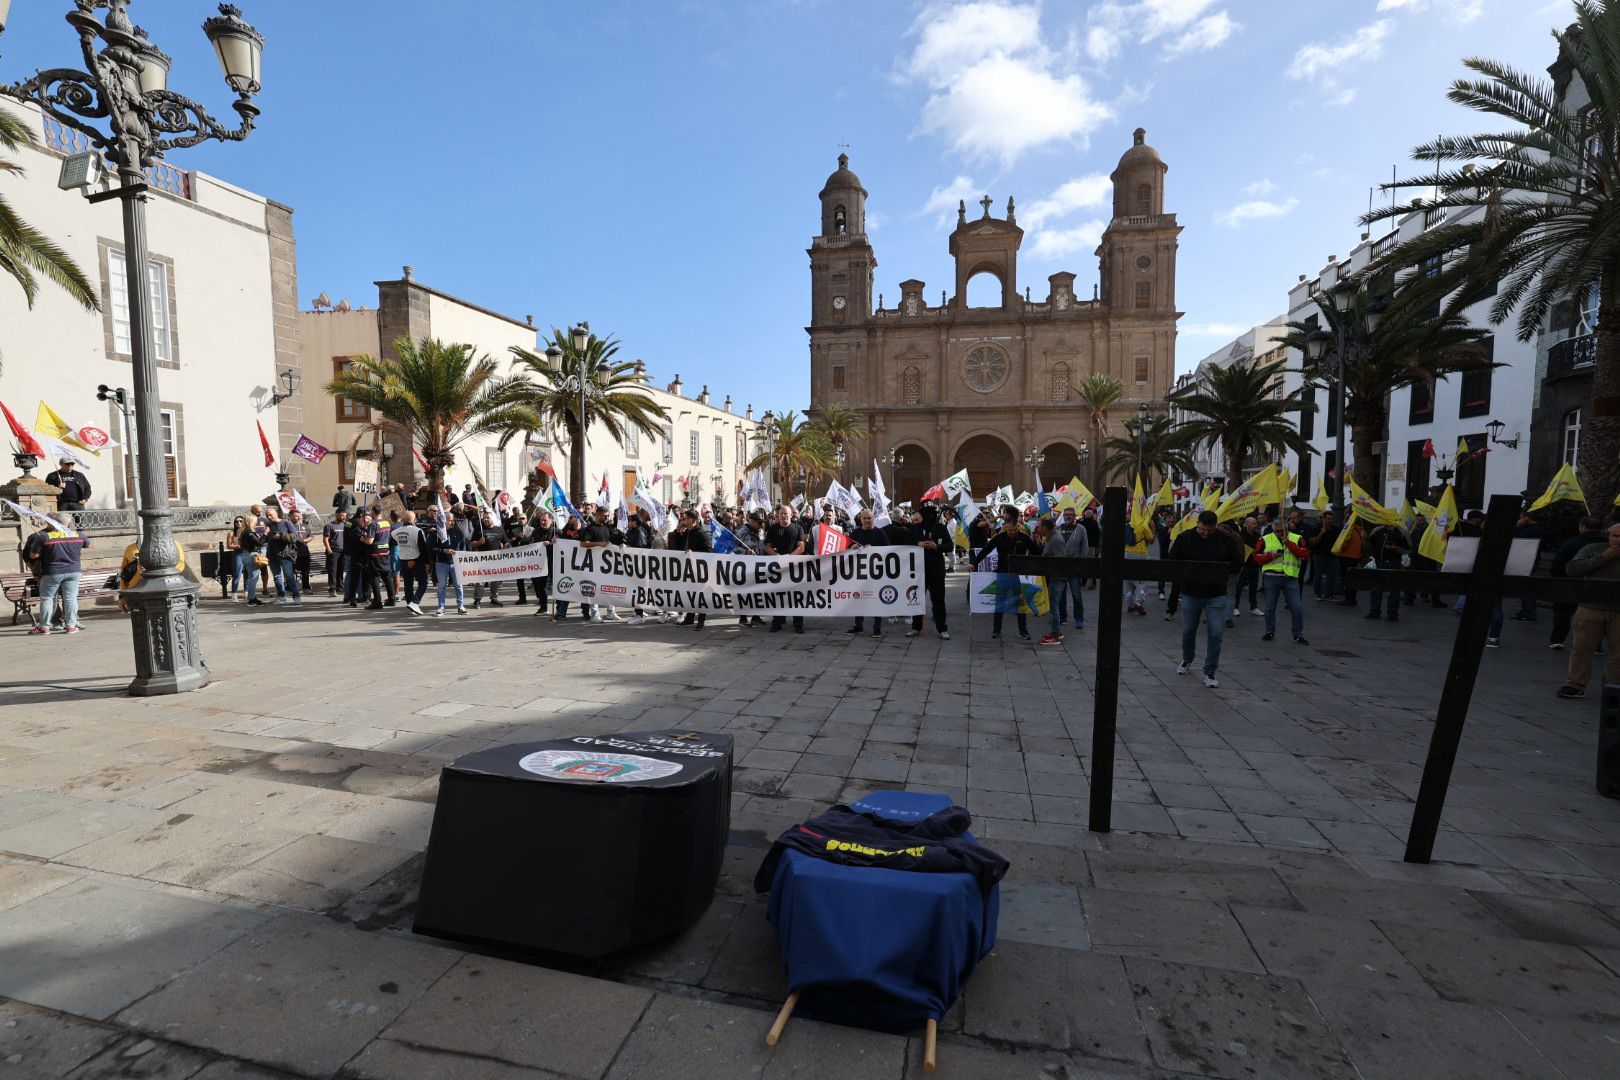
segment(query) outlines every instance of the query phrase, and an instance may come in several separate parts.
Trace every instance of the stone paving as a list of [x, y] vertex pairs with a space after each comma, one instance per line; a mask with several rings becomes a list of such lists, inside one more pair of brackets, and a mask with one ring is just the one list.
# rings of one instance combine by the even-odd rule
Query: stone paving
[[[1508, 623], [1503, 649], [1487, 652], [1433, 865], [1398, 861], [1455, 622], [1448, 610], [1414, 609], [1395, 625], [1307, 600], [1309, 646], [1259, 642], [1259, 620], [1245, 614], [1228, 634], [1218, 690], [1176, 673], [1176, 631], [1158, 616], [1126, 620], [1114, 833], [1087, 832], [1093, 630], [1051, 648], [989, 639], [989, 619], [956, 615], [952, 640], [845, 637], [845, 624], [811, 619], [809, 634], [551, 623], [512, 606], [441, 619], [339, 610], [322, 597], [296, 609], [206, 602], [201, 628], [217, 682], [199, 694], [146, 701], [64, 687], [117, 690], [128, 679], [129, 629], [109, 613], [76, 638], [0, 638], [0, 1077], [789, 1077], [918, 1077], [921, 1040], [795, 1020], [774, 1050], [762, 1038], [786, 991], [777, 947], [750, 879], [771, 837], [831, 802], [886, 786], [948, 792], [974, 813], [976, 831], [1014, 863], [1003, 888], [1000, 941], [942, 1025], [939, 1074], [954, 1077], [1608, 1077], [1620, 1055], [1620, 807], [1592, 790], [1597, 703], [1556, 701], [1565, 656], [1546, 649], [1546, 624]], [[675, 940], [599, 963], [529, 963], [415, 936], [408, 929], [441, 764], [494, 742], [672, 726], [731, 732], [739, 749], [732, 838], [718, 896], [702, 920]]]

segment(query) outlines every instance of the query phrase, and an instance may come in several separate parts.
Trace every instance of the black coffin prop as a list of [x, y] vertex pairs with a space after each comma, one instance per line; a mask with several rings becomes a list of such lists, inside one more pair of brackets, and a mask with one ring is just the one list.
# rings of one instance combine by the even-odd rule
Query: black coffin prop
[[414, 925], [417, 933], [595, 958], [670, 935], [695, 922], [712, 900], [729, 832], [732, 738], [724, 735], [671, 731], [571, 738], [503, 746], [468, 754], [443, 769]]

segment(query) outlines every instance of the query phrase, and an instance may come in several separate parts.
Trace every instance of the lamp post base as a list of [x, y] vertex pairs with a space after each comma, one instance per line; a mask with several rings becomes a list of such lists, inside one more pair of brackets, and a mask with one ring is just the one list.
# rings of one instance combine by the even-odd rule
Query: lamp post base
[[130, 609], [135, 648], [137, 675], [127, 689], [131, 696], [155, 696], [193, 691], [208, 685], [212, 677], [200, 653], [195, 616], [200, 587], [178, 575], [148, 579], [123, 594]]

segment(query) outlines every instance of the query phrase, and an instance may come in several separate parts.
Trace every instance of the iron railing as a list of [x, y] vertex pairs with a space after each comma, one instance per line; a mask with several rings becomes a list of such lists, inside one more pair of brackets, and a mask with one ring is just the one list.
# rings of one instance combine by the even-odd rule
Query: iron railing
[[1569, 338], [1554, 345], [1549, 349], [1546, 378], [1555, 379], [1583, 372], [1595, 366], [1597, 338], [1595, 334], [1585, 334]]
[[[53, 518], [86, 533], [135, 533], [139, 519], [134, 509], [116, 509], [99, 509], [50, 511]], [[173, 527], [177, 529], [192, 529], [213, 527], [228, 528], [236, 516], [250, 517], [247, 506], [220, 506], [192, 507], [172, 507]], [[17, 515], [8, 507], [0, 506], [0, 521], [15, 521]]]
[[[193, 200], [192, 177], [188, 172], [158, 160], [144, 170], [148, 184], [154, 188], [187, 200]], [[42, 127], [45, 147], [58, 153], [68, 155], [90, 152], [94, 149], [85, 135], [65, 126], [52, 117], [44, 116]], [[102, 162], [104, 170], [113, 171], [103, 155]]]

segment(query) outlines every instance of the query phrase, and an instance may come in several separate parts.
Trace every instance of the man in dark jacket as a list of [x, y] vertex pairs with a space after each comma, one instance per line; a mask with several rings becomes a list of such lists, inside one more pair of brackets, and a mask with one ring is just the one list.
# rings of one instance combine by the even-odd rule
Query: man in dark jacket
[[1333, 511], [1325, 510], [1320, 513], [1317, 529], [1308, 542], [1311, 553], [1313, 592], [1318, 601], [1331, 600], [1338, 592], [1339, 579], [1337, 558], [1332, 549], [1339, 536], [1340, 526]]
[[[1021, 526], [1018, 509], [1005, 505], [1002, 509], [1001, 531], [987, 543], [970, 564], [970, 570], [977, 570], [980, 564], [995, 556], [997, 573], [1009, 573], [1010, 558], [1034, 554], [1036, 550], [1034, 543]], [[1029, 641], [1027, 618], [1021, 602], [1016, 609], [1016, 621], [1021, 641]], [[1004, 616], [999, 600], [993, 616], [992, 640], [1000, 640]]]
[[[891, 546], [889, 535], [884, 529], [876, 527], [873, 511], [863, 508], [857, 516], [856, 527], [849, 532], [852, 548], [880, 547]], [[846, 633], [852, 635], [860, 635], [864, 630], [864, 616], [855, 616], [853, 625]], [[872, 636], [882, 638], [883, 616], [873, 616]]]
[[1170, 559], [1222, 563], [1227, 566], [1228, 578], [1217, 584], [1186, 583], [1182, 585], [1180, 611], [1182, 634], [1182, 661], [1176, 672], [1183, 675], [1193, 663], [1196, 653], [1198, 625], [1201, 619], [1206, 625], [1206, 657], [1203, 670], [1205, 687], [1218, 687], [1216, 675], [1230, 598], [1227, 589], [1227, 580], [1242, 568], [1250, 553], [1233, 534], [1219, 529], [1217, 513], [1205, 509], [1199, 515], [1195, 527], [1182, 533], [1171, 544]]
[[[940, 522], [937, 508], [930, 502], [924, 502], [920, 508], [917, 519], [908, 530], [906, 543], [923, 549], [924, 557], [925, 585], [936, 631], [942, 639], [949, 640], [945, 600], [945, 553], [953, 547], [948, 531]], [[913, 617], [908, 637], [920, 636], [924, 625], [923, 616], [919, 614]]]
[[63, 488], [57, 497], [57, 510], [83, 510], [91, 494], [91, 486], [87, 478], [77, 470], [76, 463], [72, 458], [64, 458], [59, 461], [59, 470], [49, 473], [45, 483]]
[[[775, 514], [775, 521], [765, 532], [765, 554], [770, 555], [801, 555], [806, 553], [805, 533], [802, 527], [793, 520], [791, 508], [786, 505], [778, 505]], [[786, 620], [785, 616], [773, 616], [770, 626], [771, 633], [781, 631]], [[793, 619], [793, 629], [796, 634], [805, 633], [803, 616], [795, 615]]]
[[[1411, 546], [1402, 528], [1397, 524], [1384, 524], [1373, 530], [1367, 542], [1377, 569], [1402, 569], [1402, 556], [1409, 552]], [[1381, 614], [1389, 621], [1399, 621], [1400, 590], [1372, 590], [1370, 610], [1363, 618], [1377, 620]]]
[[[685, 527], [683, 541], [684, 550], [690, 553], [711, 553], [713, 549], [709, 531], [702, 526], [698, 511], [690, 509], [682, 512], [683, 523]], [[695, 630], [700, 631], [704, 629], [706, 621], [706, 612], [688, 612], [682, 621], [682, 625], [693, 626]]]
[[[1552, 559], [1550, 573], [1552, 577], [1559, 578], [1566, 577], [1569, 562], [1586, 546], [1607, 544], [1606, 535], [1601, 520], [1595, 516], [1588, 515], [1579, 521], [1579, 533], [1557, 549]], [[1550, 649], [1563, 650], [1569, 635], [1573, 616], [1577, 608], [1577, 604], [1554, 603], [1550, 641]]]
[[23, 550], [23, 557], [39, 576], [39, 599], [35, 626], [28, 632], [33, 635], [49, 635], [57, 601], [61, 600], [63, 615], [62, 625], [66, 633], [76, 633], [83, 629], [78, 617], [78, 602], [82, 549], [90, 544], [88, 540], [75, 530], [59, 530], [48, 524], [28, 537]]

